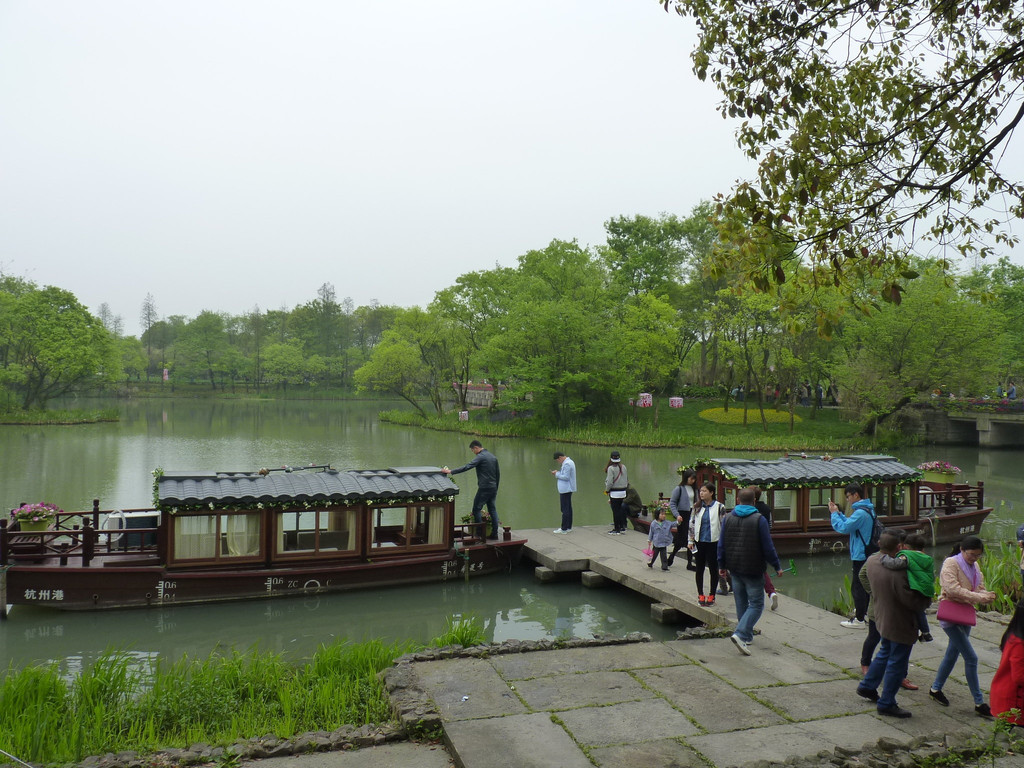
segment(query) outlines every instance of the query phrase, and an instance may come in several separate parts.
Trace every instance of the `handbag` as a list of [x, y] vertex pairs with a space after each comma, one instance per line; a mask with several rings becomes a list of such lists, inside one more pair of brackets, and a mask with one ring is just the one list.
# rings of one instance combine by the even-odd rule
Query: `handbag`
[[649, 547], [643, 550], [643, 554], [645, 561], [649, 561], [653, 558], [654, 554], [654, 550]]
[[962, 603], [942, 598], [939, 602], [936, 616], [939, 621], [968, 626], [976, 626], [976, 608], [971, 604]]

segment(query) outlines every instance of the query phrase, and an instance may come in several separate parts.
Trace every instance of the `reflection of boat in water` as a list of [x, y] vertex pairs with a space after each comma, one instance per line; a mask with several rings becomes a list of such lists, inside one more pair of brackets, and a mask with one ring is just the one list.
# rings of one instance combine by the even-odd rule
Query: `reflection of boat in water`
[[[851, 482], [861, 482], [881, 522], [887, 527], [923, 531], [936, 544], [959, 541], [964, 535], [977, 532], [993, 508], [984, 506], [984, 484], [935, 483], [922, 480], [922, 473], [890, 456], [876, 455], [853, 455], [827, 459], [792, 457], [770, 460], [724, 458], [698, 461], [696, 468], [698, 483], [710, 482], [716, 485], [719, 500], [730, 508], [735, 505], [735, 490], [754, 484], [762, 488], [762, 499], [773, 509], [772, 537], [780, 556], [840, 551], [847, 546], [848, 537], [833, 530], [830, 523], [829, 500], [845, 508], [844, 486]], [[646, 532], [651, 524], [648, 517], [631, 518], [635, 529]]]
[[173, 605], [320, 593], [329, 591], [474, 577], [507, 570], [520, 558], [526, 540], [513, 538], [507, 526], [499, 540], [487, 539], [484, 526], [454, 524], [456, 485], [437, 467], [421, 467], [340, 471], [324, 466], [252, 472], [158, 473], [156, 485], [157, 509], [104, 514], [96, 501], [92, 513], [62, 513], [47, 532], [12, 531], [0, 520], [0, 574], [6, 595], [0, 595], [0, 605], [32, 604], [69, 610], [88, 610], [157, 605]]

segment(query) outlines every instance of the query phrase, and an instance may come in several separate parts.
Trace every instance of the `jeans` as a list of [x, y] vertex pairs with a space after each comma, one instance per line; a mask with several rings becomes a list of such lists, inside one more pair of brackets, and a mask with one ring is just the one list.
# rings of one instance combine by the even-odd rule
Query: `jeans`
[[859, 579], [859, 573], [865, 562], [864, 560], [851, 560], [852, 571], [851, 590], [855, 608], [855, 618], [864, 622], [868, 606], [869, 596]]
[[738, 621], [735, 633], [742, 640], [746, 642], [752, 642], [754, 626], [761, 616], [764, 608], [764, 575], [753, 576], [731, 572], [733, 590]]
[[[496, 508], [496, 499], [497, 489], [478, 488], [472, 506], [472, 512], [475, 523], [480, 524], [483, 522], [482, 515], [482, 510], [486, 505], [491, 521], [492, 538], [498, 538], [499, 534], [499, 520]], [[476, 530], [483, 531], [482, 536], [485, 536], [486, 526], [484, 525]]]
[[561, 530], [571, 530], [573, 523], [572, 492], [559, 493], [559, 498], [561, 514]]
[[881, 683], [882, 689], [877, 705], [879, 710], [896, 707], [896, 694], [900, 688], [901, 683], [906, 677], [909, 666], [909, 659], [913, 646], [892, 641], [883, 637], [878, 650], [864, 678], [858, 687], [862, 690], [877, 690]]
[[610, 504], [613, 516], [613, 530], [624, 531], [627, 529], [626, 512], [624, 504], [625, 498], [610, 498]]
[[976, 707], [984, 702], [984, 697], [981, 690], [978, 675], [978, 657], [970, 642], [970, 626], [955, 624], [942, 627], [950, 640], [945, 654], [938, 667], [935, 679], [931, 686], [932, 690], [941, 691], [943, 686], [954, 667], [958, 656], [963, 656], [965, 676]]

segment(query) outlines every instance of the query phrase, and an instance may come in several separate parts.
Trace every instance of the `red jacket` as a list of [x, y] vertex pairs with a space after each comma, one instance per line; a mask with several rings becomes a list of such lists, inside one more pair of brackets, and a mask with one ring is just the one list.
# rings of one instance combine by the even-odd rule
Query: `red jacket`
[[990, 705], [993, 714], [1000, 715], [1014, 709], [1022, 712], [1017, 717], [1009, 716], [1003, 718], [1020, 726], [1024, 724], [1024, 640], [1010, 633], [1003, 649], [1000, 664], [992, 680], [990, 691]]

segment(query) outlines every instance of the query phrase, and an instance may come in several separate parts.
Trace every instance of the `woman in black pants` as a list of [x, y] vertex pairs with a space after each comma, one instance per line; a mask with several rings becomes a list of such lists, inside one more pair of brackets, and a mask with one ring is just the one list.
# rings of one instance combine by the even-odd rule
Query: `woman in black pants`
[[671, 566], [677, 553], [681, 548], [686, 550], [687, 570], [696, 570], [692, 562], [692, 553], [688, 547], [688, 534], [690, 514], [696, 500], [696, 473], [693, 469], [687, 468], [682, 472], [681, 481], [673, 490], [670, 499], [670, 509], [677, 522], [677, 526], [674, 536], [673, 548], [668, 559], [668, 565]]
[[[688, 548], [696, 554], [696, 585], [698, 593], [698, 601], [700, 605], [714, 605], [719, 579], [717, 559], [717, 548], [721, 525], [721, 517], [724, 513], [724, 506], [715, 499], [716, 487], [709, 481], [701, 486], [698, 493], [699, 502], [692, 512], [690, 518], [688, 536]], [[704, 588], [704, 571], [706, 567], [711, 573], [710, 593], [705, 597]]]

